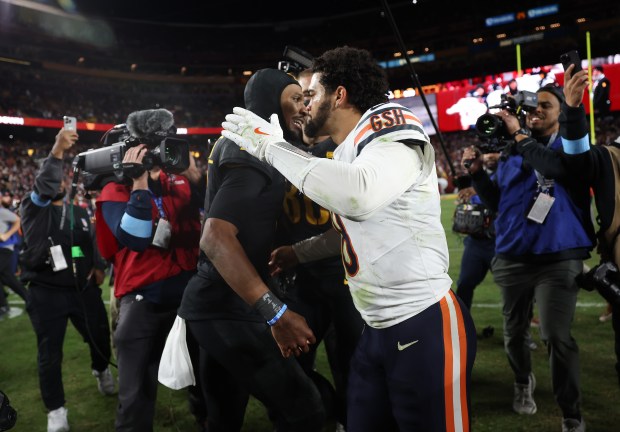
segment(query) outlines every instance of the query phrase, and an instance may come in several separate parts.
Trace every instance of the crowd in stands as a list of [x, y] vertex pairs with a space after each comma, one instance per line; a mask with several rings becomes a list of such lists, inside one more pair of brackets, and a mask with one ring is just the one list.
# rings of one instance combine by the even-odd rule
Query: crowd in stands
[[49, 119], [58, 119], [65, 115], [74, 115], [81, 121], [116, 124], [124, 122], [126, 114], [136, 110], [165, 107], [174, 113], [176, 124], [182, 127], [208, 127], [219, 126], [225, 113], [231, 110], [233, 106], [240, 104], [242, 86], [215, 83], [199, 84], [114, 79], [75, 74], [39, 68], [8, 64], [0, 64], [0, 80], [12, 83], [0, 89], [0, 115], [29, 117]]

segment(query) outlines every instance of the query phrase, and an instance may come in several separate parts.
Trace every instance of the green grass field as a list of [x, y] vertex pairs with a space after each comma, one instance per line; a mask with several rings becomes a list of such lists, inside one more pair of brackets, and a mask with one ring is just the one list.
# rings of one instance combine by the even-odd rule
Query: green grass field
[[[472, 311], [479, 334], [488, 325], [495, 327], [495, 334], [490, 338], [480, 339], [472, 381], [472, 406], [473, 430], [477, 432], [542, 432], [561, 431], [561, 414], [553, 399], [546, 351], [535, 329], [532, 335], [540, 348], [532, 352], [533, 364], [538, 383], [535, 395], [539, 413], [527, 417], [515, 415], [511, 409], [513, 378], [503, 350], [501, 314], [499, 292], [489, 275], [476, 291]], [[620, 390], [614, 368], [613, 333], [610, 322], [602, 323], [597, 319], [604, 307], [604, 301], [596, 294], [581, 290], [573, 332], [580, 346], [582, 378], [583, 412], [589, 432], [620, 432]], [[23, 314], [14, 318], [0, 321], [0, 387], [9, 397], [12, 405], [18, 412], [18, 421], [14, 431], [20, 432], [46, 431], [46, 412], [39, 393], [36, 363], [36, 345], [35, 336], [27, 316]], [[104, 432], [113, 431], [116, 398], [100, 396], [90, 370], [90, 361], [87, 348], [74, 328], [69, 325], [64, 348], [63, 374], [71, 431]], [[197, 429], [188, 410], [184, 391], [172, 391], [160, 385], [157, 405], [156, 432], [171, 431], [191, 432]], [[458, 275], [463, 246], [460, 238], [450, 231], [453, 199], [442, 200], [444, 226], [447, 230], [450, 253], [450, 274], [454, 281]], [[267, 432], [273, 430], [261, 405], [252, 400], [245, 417], [244, 432]], [[318, 369], [327, 375], [327, 364], [322, 349], [319, 355]], [[17, 296], [12, 295], [13, 307], [20, 307]]]

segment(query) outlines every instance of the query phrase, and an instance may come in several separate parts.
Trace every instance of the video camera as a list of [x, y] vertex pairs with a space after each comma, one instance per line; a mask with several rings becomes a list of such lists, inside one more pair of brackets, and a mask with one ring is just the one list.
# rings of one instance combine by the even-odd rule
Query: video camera
[[576, 281], [578, 286], [588, 291], [597, 290], [601, 296], [607, 300], [611, 304], [620, 305], [620, 276], [618, 268], [613, 262], [604, 262], [596, 266], [586, 273], [582, 273], [577, 276]]
[[[133, 112], [129, 115], [125, 124], [118, 125], [107, 132], [102, 139], [104, 147], [80, 153], [74, 161], [74, 171], [82, 170], [85, 190], [98, 190], [110, 181], [123, 182], [130, 178], [138, 177], [146, 170], [150, 170], [157, 166], [168, 173], [181, 173], [189, 167], [189, 145], [187, 141], [177, 138], [172, 113], [164, 109], [156, 109]], [[128, 164], [122, 162], [127, 149], [144, 143], [148, 149], [141, 164]]]
[[[498, 116], [487, 112], [478, 118], [475, 125], [475, 130], [482, 143], [477, 145], [478, 149], [483, 153], [495, 153], [502, 152], [506, 146], [513, 142], [512, 138], [506, 129], [504, 121]], [[490, 107], [489, 110], [497, 109], [506, 110], [517, 116], [521, 125], [524, 126], [526, 113], [536, 109], [538, 104], [538, 97], [536, 93], [527, 91], [520, 91], [513, 97], [502, 93], [500, 104]]]
[[294, 46], [285, 46], [283, 57], [285, 60], [278, 62], [278, 69], [286, 73], [290, 73], [297, 75], [304, 70], [311, 67], [314, 59], [314, 57], [308, 53]]

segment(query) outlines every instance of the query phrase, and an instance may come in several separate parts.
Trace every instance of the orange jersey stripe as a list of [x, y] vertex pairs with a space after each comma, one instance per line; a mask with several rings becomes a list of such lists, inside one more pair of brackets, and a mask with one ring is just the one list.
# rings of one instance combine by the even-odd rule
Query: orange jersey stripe
[[371, 125], [369, 124], [367, 124], [357, 135], [354, 140], [354, 145], [358, 145], [357, 144], [363, 135], [370, 129], [371, 129]]
[[444, 389], [445, 407], [446, 429], [447, 432], [454, 432], [455, 428], [454, 419], [453, 392], [453, 350], [451, 334], [450, 313], [446, 298], [443, 298], [440, 303], [442, 314], [444, 349]]
[[463, 432], [469, 432], [469, 417], [467, 401], [467, 378], [466, 380], [467, 372], [467, 338], [461, 306], [458, 301], [454, 292], [450, 289], [450, 294], [453, 300], [457, 318], [458, 332], [458, 336], [460, 348], [460, 386], [461, 414], [463, 426]]
[[406, 113], [404, 116], [405, 119], [413, 120], [415, 121], [421, 125], [422, 123], [419, 119], [419, 118], [412, 114]]

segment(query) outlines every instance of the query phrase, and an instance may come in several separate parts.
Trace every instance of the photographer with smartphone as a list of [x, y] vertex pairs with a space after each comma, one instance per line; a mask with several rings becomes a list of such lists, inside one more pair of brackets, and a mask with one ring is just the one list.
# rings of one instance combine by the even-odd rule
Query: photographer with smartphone
[[76, 131], [61, 129], [49, 156], [43, 163], [35, 179], [34, 190], [23, 199], [21, 206], [22, 224], [25, 246], [20, 256], [24, 279], [29, 282], [30, 301], [27, 310], [37, 337], [39, 381], [42, 399], [48, 411], [47, 432], [69, 431], [62, 378], [62, 348], [68, 320], [72, 322], [89, 346], [93, 374], [97, 379], [99, 391], [103, 394], [110, 395], [115, 391], [114, 379], [108, 367], [111, 354], [109, 325], [99, 286], [103, 281], [105, 264], [98, 257], [92, 236], [90, 218], [85, 209], [64, 200], [67, 185], [63, 180], [63, 162], [66, 152], [73, 147], [78, 138]]
[[[620, 143], [616, 142], [608, 146], [599, 145], [590, 146], [587, 119], [582, 101], [584, 91], [588, 85], [587, 71], [574, 72], [574, 67], [570, 66], [565, 73], [565, 84], [564, 93], [567, 101], [562, 106], [563, 113], [560, 130], [564, 148], [571, 172], [580, 173], [580, 177], [585, 184], [593, 188], [596, 206], [600, 220], [600, 228], [597, 234], [598, 242], [598, 250], [602, 264], [584, 276], [584, 284], [597, 289], [608, 301], [612, 307], [612, 323], [615, 335], [616, 369], [620, 385], [620, 297], [617, 290], [620, 280], [618, 276], [618, 266], [620, 266], [620, 239], [618, 235], [620, 231], [620, 182], [618, 167], [620, 163]], [[599, 269], [604, 270], [603, 275]]]
[[520, 414], [534, 415], [538, 409], [533, 397], [536, 382], [532, 370], [531, 357], [528, 341], [531, 305], [534, 299], [539, 309], [541, 336], [548, 349], [554, 396], [563, 413], [562, 431], [584, 431], [585, 427], [580, 408], [579, 358], [577, 344], [570, 331], [575, 311], [578, 289], [574, 278], [582, 271], [582, 261], [588, 257], [593, 244], [593, 231], [589, 211], [589, 195], [587, 186], [579, 184], [573, 172], [567, 169], [559, 131], [560, 106], [564, 98], [560, 89], [553, 87], [543, 87], [538, 90], [537, 108], [529, 111], [526, 117], [526, 128], [522, 128], [516, 116], [505, 109], [499, 113], [508, 134], [514, 141], [511, 152], [500, 159], [495, 180], [491, 179], [482, 168], [482, 159], [473, 148], [466, 149], [462, 159], [463, 166], [469, 166], [475, 190], [486, 205], [497, 211], [496, 226], [496, 255], [492, 267], [494, 278], [502, 293], [504, 322], [504, 344], [508, 359], [515, 376], [513, 410]]

